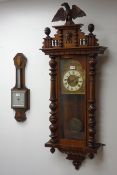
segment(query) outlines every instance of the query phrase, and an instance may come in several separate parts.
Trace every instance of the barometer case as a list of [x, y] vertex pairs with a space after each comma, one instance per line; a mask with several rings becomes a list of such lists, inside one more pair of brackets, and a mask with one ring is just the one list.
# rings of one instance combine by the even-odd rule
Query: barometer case
[[22, 53], [18, 53], [14, 58], [14, 63], [16, 70], [16, 81], [15, 88], [14, 86], [11, 90], [11, 108], [15, 110], [15, 118], [18, 122], [22, 122], [26, 120], [26, 112], [29, 108], [30, 110], [30, 91], [27, 87], [26, 89], [25, 82], [25, 68], [27, 61], [27, 59]]

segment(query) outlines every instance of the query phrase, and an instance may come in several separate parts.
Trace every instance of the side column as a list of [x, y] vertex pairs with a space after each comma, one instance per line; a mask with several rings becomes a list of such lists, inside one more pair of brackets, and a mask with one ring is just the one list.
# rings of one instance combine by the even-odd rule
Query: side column
[[[96, 82], [95, 78], [96, 74], [96, 63], [97, 63], [96, 59], [97, 55], [95, 54], [92, 55], [91, 54], [88, 61], [89, 65], [89, 92], [88, 107], [88, 147], [94, 149], [96, 146], [96, 141], [95, 137], [96, 131], [96, 114], [95, 116], [96, 106], [95, 91], [95, 86]], [[89, 157], [92, 158], [95, 156], [93, 154], [89, 154]]]
[[[57, 143], [58, 138], [57, 135], [57, 123], [56, 108], [57, 108], [56, 101], [57, 101], [56, 98], [56, 71], [57, 63], [54, 56], [50, 56], [51, 60], [49, 61], [50, 69], [50, 74], [49, 74], [51, 78], [50, 81], [50, 106], [49, 106], [51, 111], [50, 112], [50, 116], [49, 121], [51, 122], [51, 126], [50, 124], [49, 128], [51, 132], [50, 137], [51, 138], [50, 141], [52, 144]], [[52, 147], [50, 151], [53, 153], [56, 150]]]

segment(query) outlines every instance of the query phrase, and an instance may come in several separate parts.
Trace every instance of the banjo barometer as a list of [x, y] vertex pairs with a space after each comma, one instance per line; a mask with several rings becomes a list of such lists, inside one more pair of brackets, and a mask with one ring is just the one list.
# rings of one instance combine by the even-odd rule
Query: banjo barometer
[[17, 53], [14, 59], [14, 64], [16, 68], [16, 82], [15, 87], [11, 89], [11, 109], [12, 107], [15, 111], [15, 118], [18, 122], [22, 122], [26, 120], [26, 111], [30, 109], [30, 91], [27, 87], [26, 89], [25, 82], [25, 68], [27, 61], [27, 59], [22, 53], [18, 53], [18, 55]]

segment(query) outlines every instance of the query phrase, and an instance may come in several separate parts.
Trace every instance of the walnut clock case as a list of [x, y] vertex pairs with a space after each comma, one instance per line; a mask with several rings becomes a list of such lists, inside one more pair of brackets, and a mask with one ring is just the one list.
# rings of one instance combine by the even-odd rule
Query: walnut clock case
[[98, 54], [103, 54], [106, 48], [106, 47], [99, 46], [98, 41], [93, 33], [94, 29], [94, 25], [89, 23], [88, 29], [90, 34], [86, 35], [81, 30], [82, 24], [74, 24], [73, 19], [77, 17], [81, 17], [86, 15], [78, 6], [73, 5], [71, 10], [67, 3], [61, 4], [66, 8], [66, 12], [63, 8], [60, 8], [54, 17], [52, 21], [66, 20], [66, 24], [59, 26], [54, 26], [57, 32], [54, 37], [50, 37], [50, 29], [47, 27], [45, 30], [45, 34], [47, 35], [44, 39], [43, 46], [41, 50], [47, 55], [49, 55], [50, 59], [49, 63], [50, 67], [51, 84], [50, 95], [50, 117], [49, 119], [51, 123], [50, 127], [50, 139], [45, 145], [46, 147], [50, 147], [50, 150], [53, 154], [56, 148], [67, 155], [67, 159], [72, 160], [74, 166], [78, 170], [82, 162], [86, 157], [88, 155], [90, 159], [93, 159], [99, 147], [104, 145], [96, 142], [96, 117], [95, 113], [96, 109], [95, 85], [96, 73], [96, 68], [97, 58]]
[[13, 108], [14, 109], [16, 113], [15, 114], [15, 118], [18, 122], [22, 122], [26, 120], [26, 116], [25, 112], [29, 109], [30, 109], [30, 90], [26, 88], [25, 83], [25, 67], [27, 62], [27, 58], [21, 53], [19, 53], [15, 56], [14, 60], [14, 64], [16, 68], [16, 84], [14, 88], [12, 89], [11, 90], [11, 108]]

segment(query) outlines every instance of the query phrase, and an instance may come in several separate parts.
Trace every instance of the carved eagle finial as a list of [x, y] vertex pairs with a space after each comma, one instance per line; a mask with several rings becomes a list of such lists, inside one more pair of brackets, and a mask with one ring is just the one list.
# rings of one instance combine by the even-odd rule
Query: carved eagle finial
[[[60, 8], [59, 9], [55, 15], [52, 20], [52, 22], [59, 21], [65, 21], [66, 19], [66, 24], [74, 24], [72, 20], [72, 19], [76, 19], [77, 17], [81, 17], [86, 16], [85, 12], [78, 7], [79, 6], [73, 5], [72, 6], [72, 10], [69, 5], [69, 4], [65, 2], [66, 3], [62, 3], [61, 6], [63, 6], [63, 7]], [[63, 8], [64, 7], [65, 7], [65, 9]]]

